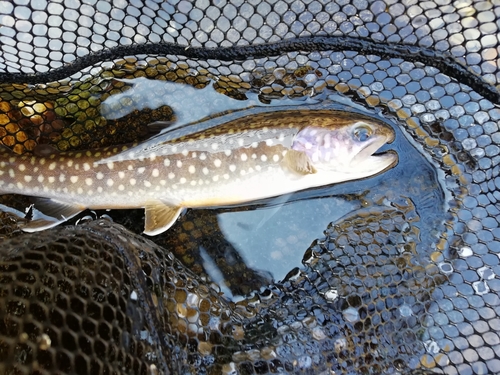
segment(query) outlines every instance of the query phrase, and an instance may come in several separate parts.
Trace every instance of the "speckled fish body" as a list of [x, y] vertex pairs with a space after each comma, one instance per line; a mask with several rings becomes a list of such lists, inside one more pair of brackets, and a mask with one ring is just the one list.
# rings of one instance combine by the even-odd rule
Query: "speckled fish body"
[[40, 230], [54, 226], [86, 209], [146, 208], [145, 234], [156, 235], [169, 228], [175, 221], [184, 207], [206, 207], [242, 203], [324, 185], [367, 177], [381, 172], [396, 163], [398, 157], [393, 153], [373, 155], [382, 145], [393, 140], [394, 132], [389, 126], [370, 118], [340, 111], [326, 110], [307, 111], [289, 110], [264, 113], [244, 117], [207, 130], [164, 142], [149, 141], [142, 145], [125, 146], [91, 151], [52, 153], [42, 156], [28, 155], [18, 156], [6, 151], [0, 155], [0, 192], [36, 196], [35, 207], [45, 214], [44, 218], [30, 221], [22, 228], [27, 231]]

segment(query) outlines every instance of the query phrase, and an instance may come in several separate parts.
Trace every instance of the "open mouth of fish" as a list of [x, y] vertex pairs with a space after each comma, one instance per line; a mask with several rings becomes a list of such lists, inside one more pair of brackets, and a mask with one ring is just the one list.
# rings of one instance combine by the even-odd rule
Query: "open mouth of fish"
[[350, 165], [357, 169], [359, 165], [364, 165], [371, 166], [371, 168], [378, 167], [384, 170], [393, 166], [398, 162], [398, 157], [396, 152], [391, 150], [385, 150], [379, 151], [385, 144], [391, 144], [394, 140], [394, 134], [388, 135], [379, 135], [378, 137], [374, 138], [372, 143], [363, 149], [357, 154], [353, 158]]

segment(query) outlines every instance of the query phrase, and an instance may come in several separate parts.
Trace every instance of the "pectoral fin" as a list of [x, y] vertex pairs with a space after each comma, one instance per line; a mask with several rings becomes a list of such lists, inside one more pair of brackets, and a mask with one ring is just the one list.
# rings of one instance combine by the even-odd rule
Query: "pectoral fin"
[[169, 229], [175, 222], [179, 216], [183, 209], [182, 207], [170, 206], [160, 201], [156, 200], [147, 203], [145, 207], [145, 228], [144, 232], [146, 235], [153, 236], [157, 235]]
[[35, 232], [51, 228], [70, 219], [86, 209], [86, 207], [78, 204], [71, 204], [48, 198], [33, 198], [32, 200], [34, 204], [31, 219], [21, 225], [21, 229], [26, 232]]
[[296, 172], [303, 175], [312, 174], [316, 173], [318, 171], [314, 167], [308, 155], [304, 152], [291, 149], [292, 150], [288, 150], [283, 160], [287, 167]]

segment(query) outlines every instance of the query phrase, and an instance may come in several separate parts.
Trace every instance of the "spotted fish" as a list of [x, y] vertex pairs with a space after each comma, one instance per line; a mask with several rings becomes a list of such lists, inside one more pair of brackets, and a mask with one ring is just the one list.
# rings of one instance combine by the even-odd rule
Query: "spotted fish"
[[53, 227], [87, 209], [110, 209], [145, 208], [145, 234], [156, 235], [168, 229], [175, 221], [184, 208], [237, 204], [280, 195], [304, 189], [372, 176], [385, 170], [397, 163], [397, 155], [392, 152], [373, 155], [383, 144], [392, 142], [395, 134], [390, 127], [377, 120], [360, 115], [336, 110], [286, 110], [256, 114], [229, 121], [213, 128], [163, 142], [153, 139], [143, 144], [86, 151], [39, 153], [35, 155], [15, 155], [7, 150], [0, 153], [0, 194], [12, 193], [34, 196], [35, 208], [44, 214], [29, 220], [23, 225], [23, 230], [31, 232]]

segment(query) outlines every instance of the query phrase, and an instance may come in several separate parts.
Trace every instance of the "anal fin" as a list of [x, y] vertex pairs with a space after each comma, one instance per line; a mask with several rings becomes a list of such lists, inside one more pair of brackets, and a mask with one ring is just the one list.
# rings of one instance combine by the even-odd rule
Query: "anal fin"
[[86, 209], [85, 206], [63, 202], [54, 199], [37, 197], [32, 199], [34, 206], [32, 212], [32, 219], [21, 225], [21, 229], [26, 232], [35, 232], [54, 227], [70, 219]]
[[151, 200], [145, 206], [145, 228], [144, 232], [146, 235], [153, 236], [157, 235], [169, 229], [175, 222], [181, 213], [183, 209], [182, 207], [168, 205], [158, 200]]

